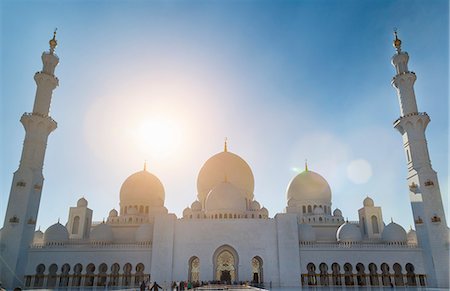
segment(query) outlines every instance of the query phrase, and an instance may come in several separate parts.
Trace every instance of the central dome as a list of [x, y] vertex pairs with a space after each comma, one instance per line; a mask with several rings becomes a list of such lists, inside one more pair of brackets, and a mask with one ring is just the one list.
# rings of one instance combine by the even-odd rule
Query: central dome
[[327, 204], [331, 204], [331, 191], [330, 187], [328, 183], [322, 176], [315, 172], [308, 170], [306, 170], [294, 177], [289, 184], [287, 191], [287, 200], [294, 199], [298, 201], [313, 202]]
[[242, 212], [246, 210], [246, 202], [244, 198], [237, 187], [228, 182], [223, 182], [209, 192], [206, 201], [206, 211], [237, 211]]
[[208, 193], [226, 179], [230, 183], [236, 187], [248, 201], [252, 201], [254, 196], [253, 194], [254, 188], [254, 179], [253, 174], [249, 166], [242, 158], [237, 155], [227, 151], [224, 151], [213, 156], [207, 160], [200, 170], [197, 181], [198, 196], [198, 200], [204, 204]]
[[120, 190], [120, 199], [121, 205], [139, 205], [162, 206], [164, 205], [165, 195], [164, 187], [158, 178], [154, 175], [145, 170], [133, 174], [126, 179], [122, 186]]

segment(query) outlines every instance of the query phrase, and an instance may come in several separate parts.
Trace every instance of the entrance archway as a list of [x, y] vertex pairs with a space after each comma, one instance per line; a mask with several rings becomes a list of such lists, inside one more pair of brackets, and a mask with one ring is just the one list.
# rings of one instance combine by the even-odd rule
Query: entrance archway
[[237, 253], [234, 248], [228, 245], [225, 245], [218, 248], [215, 252], [213, 257], [214, 271], [214, 279], [223, 283], [230, 284], [238, 281], [238, 257]]

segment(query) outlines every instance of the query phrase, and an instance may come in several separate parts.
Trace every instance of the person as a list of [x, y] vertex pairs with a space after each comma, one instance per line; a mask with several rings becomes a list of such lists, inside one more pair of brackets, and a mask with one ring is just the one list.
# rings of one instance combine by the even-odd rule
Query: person
[[162, 287], [158, 285], [156, 281], [152, 284], [154, 285], [150, 288], [150, 290], [157, 291], [160, 289], [162, 289]]
[[144, 280], [143, 280], [140, 285], [140, 291], [145, 291], [146, 287], [146, 284]]

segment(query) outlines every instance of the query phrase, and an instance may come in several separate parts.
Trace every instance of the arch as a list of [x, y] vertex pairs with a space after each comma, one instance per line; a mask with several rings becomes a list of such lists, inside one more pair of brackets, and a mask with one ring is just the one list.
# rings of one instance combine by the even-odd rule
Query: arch
[[341, 281], [340, 266], [338, 263], [333, 263], [331, 267], [332, 269], [332, 284], [336, 286], [340, 286], [342, 283]]
[[310, 205], [308, 205], [307, 209], [309, 214], [310, 213], [312, 212], [312, 206]]
[[49, 268], [49, 272], [47, 280], [47, 287], [54, 287], [56, 286], [57, 276], [58, 266], [55, 264], [51, 264]]
[[365, 268], [363, 264], [362, 263], [358, 263], [356, 266], [356, 271], [357, 277], [356, 275], [357, 282], [356, 282], [358, 286], [364, 286], [366, 285], [366, 281]]
[[349, 263], [345, 263], [344, 266], [344, 281], [346, 286], [353, 286], [354, 284], [352, 269], [353, 269], [352, 265]]
[[80, 286], [81, 282], [81, 275], [83, 268], [83, 266], [79, 263], [74, 266], [74, 273], [72, 281], [72, 286]]
[[43, 287], [44, 278], [45, 266], [44, 264], [38, 264], [36, 268], [36, 273], [34, 283], [34, 287]]
[[138, 263], [136, 266], [135, 271], [136, 269], [135, 278], [135, 286], [139, 286], [139, 285], [143, 280], [144, 282], [144, 271], [145, 267], [143, 263]]
[[72, 229], [72, 234], [78, 234], [80, 221], [80, 217], [79, 216], [75, 216], [73, 220]]
[[94, 282], [94, 278], [95, 266], [93, 263], [91, 263], [87, 265], [86, 270], [85, 286], [93, 286]]
[[251, 280], [253, 284], [260, 284], [264, 282], [263, 275], [263, 261], [261, 257], [257, 256], [256, 256], [251, 259], [252, 274], [252, 280]]
[[410, 286], [415, 286], [417, 285], [416, 276], [414, 272], [414, 267], [411, 263], [407, 263], [405, 266], [406, 271], [407, 285]]
[[131, 277], [132, 265], [130, 263], [126, 263], [123, 268], [123, 274], [122, 285], [125, 286], [129, 286], [131, 282]]
[[322, 262], [319, 266], [320, 276], [320, 285], [324, 286], [328, 286], [329, 285], [328, 270], [328, 265], [326, 263]]
[[97, 282], [97, 286], [106, 286], [107, 276], [107, 272], [108, 268], [106, 264], [107, 263], [103, 263], [101, 264], [100, 264], [98, 269], [99, 269], [98, 277]]
[[317, 285], [316, 272], [315, 274], [316, 269], [315, 264], [311, 262], [309, 263], [308, 263], [307, 267], [308, 281], [308, 285]]
[[306, 207], [304, 204], [302, 207], [302, 213], [305, 214], [306, 212]]
[[111, 272], [109, 285], [113, 286], [117, 286], [119, 283], [119, 279], [120, 265], [117, 263], [115, 263], [111, 265]]
[[369, 275], [370, 285], [374, 286], [378, 286], [379, 284], [378, 274], [377, 271], [377, 267], [374, 263], [370, 263], [369, 266]]
[[189, 260], [188, 265], [189, 263], [188, 280], [188, 281], [193, 282], [200, 282], [200, 261], [198, 257], [194, 256], [192, 256]]
[[69, 283], [69, 279], [70, 265], [66, 263], [66, 264], [63, 265], [61, 269], [61, 275], [59, 285], [61, 287], [67, 287]]
[[402, 268], [400, 264], [396, 263], [393, 265], [394, 275], [394, 280], [395, 286], [403, 286], [404, 284], [403, 276], [402, 272]]
[[373, 233], [374, 233], [378, 234], [379, 232], [378, 220], [376, 216], [374, 215], [372, 215], [371, 218], [372, 227]]
[[382, 278], [382, 285], [387, 286], [391, 286], [391, 280], [389, 270], [389, 265], [386, 263], [382, 263], [380, 267], [381, 268]]
[[228, 245], [222, 245], [214, 251], [213, 260], [213, 265], [214, 267], [213, 272], [214, 272], [213, 276], [214, 280], [220, 281], [224, 281], [228, 283], [237, 282], [239, 281], [238, 270], [239, 263], [239, 259], [238, 255], [236, 251], [232, 246]]

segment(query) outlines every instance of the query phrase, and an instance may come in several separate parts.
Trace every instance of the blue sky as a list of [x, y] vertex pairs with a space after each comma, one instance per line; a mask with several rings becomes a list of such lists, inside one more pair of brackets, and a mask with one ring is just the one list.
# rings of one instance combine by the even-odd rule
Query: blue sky
[[[410, 55], [409, 69], [417, 73], [416, 95], [420, 111], [426, 111], [432, 120], [426, 133], [433, 167], [437, 171], [448, 217], [448, 119], [449, 9], [447, 1], [320, 1], [1, 1], [1, 129], [0, 215], [3, 220], [13, 173], [18, 167], [24, 134], [19, 118], [23, 113], [31, 111], [35, 93], [33, 74], [42, 68], [40, 54], [46, 50], [54, 28], [58, 27], [58, 55], [61, 61], [55, 72], [61, 83], [52, 96], [51, 115], [58, 123], [58, 128], [49, 138], [44, 168], [45, 181], [37, 225], [44, 229], [59, 220], [67, 222], [68, 210], [82, 195], [88, 200], [96, 220], [102, 220], [112, 208], [118, 208], [120, 186], [129, 175], [142, 169], [144, 160], [148, 160], [148, 169], [160, 178], [166, 190], [166, 207], [180, 218], [183, 209], [195, 200], [197, 175], [203, 163], [212, 155], [222, 150], [224, 137], [228, 137], [230, 150], [245, 159], [255, 175], [255, 198], [268, 209], [271, 217], [286, 207], [286, 187], [296, 173], [293, 168], [302, 169], [307, 157], [310, 169], [323, 175], [329, 181], [333, 195], [333, 208], [338, 207], [349, 220], [355, 220], [363, 199], [369, 194], [383, 210], [384, 222], [389, 222], [391, 217], [407, 229], [412, 221], [406, 181], [406, 168], [401, 137], [391, 125], [400, 113], [395, 89], [389, 85], [394, 72], [389, 60], [394, 53], [392, 29], [397, 26], [404, 48]], [[177, 145], [163, 155], [158, 155], [139, 143], [135, 128], [145, 120], [151, 120], [156, 117], [178, 128]], [[348, 166], [359, 159], [370, 163], [372, 174], [365, 183], [354, 183], [348, 174]]]

